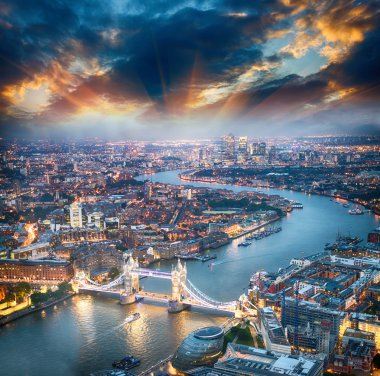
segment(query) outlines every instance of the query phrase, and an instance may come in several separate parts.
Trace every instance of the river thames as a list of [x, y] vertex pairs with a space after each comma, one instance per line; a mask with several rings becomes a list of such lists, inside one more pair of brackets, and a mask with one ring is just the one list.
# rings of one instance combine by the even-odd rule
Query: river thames
[[[198, 327], [221, 323], [227, 319], [204, 311], [191, 311], [173, 315], [167, 313], [166, 307], [141, 303], [131, 306], [121, 306], [115, 300], [81, 295], [41, 312], [35, 313], [0, 328], [0, 374], [6, 376], [88, 375], [92, 371], [110, 368], [112, 361], [129, 353], [142, 359], [142, 365], [132, 371], [137, 374], [173, 353], [188, 333]], [[306, 256], [323, 250], [325, 243], [334, 241], [337, 233], [357, 235], [365, 239], [368, 232], [379, 225], [379, 218], [371, 213], [352, 217], [341, 204], [322, 196], [313, 196], [291, 191], [259, 188], [267, 194], [277, 194], [303, 203], [304, 209], [294, 211], [271, 226], [281, 224], [283, 231], [253, 243], [248, 247], [238, 247], [240, 239], [213, 251], [217, 256], [213, 269], [199, 261], [191, 261], [187, 263], [189, 279], [201, 290], [211, 297], [223, 301], [236, 299], [247, 290], [250, 276], [257, 270], [277, 271], [279, 267], [287, 266], [291, 258]], [[182, 184], [174, 170], [138, 178], [165, 183]], [[148, 279], [140, 281], [146, 290], [166, 293], [170, 291], [170, 281]], [[186, 185], [230, 189], [236, 191], [250, 191], [254, 188], [202, 183], [186, 183]], [[139, 312], [142, 318], [129, 324], [124, 324], [125, 317], [132, 312]], [[170, 270], [174, 261], [155, 263], [154, 268]]]

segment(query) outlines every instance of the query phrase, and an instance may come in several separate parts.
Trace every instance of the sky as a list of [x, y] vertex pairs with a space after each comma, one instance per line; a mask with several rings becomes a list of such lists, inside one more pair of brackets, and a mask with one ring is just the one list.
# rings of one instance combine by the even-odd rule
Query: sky
[[336, 134], [380, 134], [380, 0], [368, 1], [338, 0], [132, 0], [27, 0], [0, 1], [0, 130], [2, 135], [31, 137], [60, 136], [78, 137], [97, 136], [112, 139], [150, 139], [215, 137], [230, 132], [240, 135], [256, 136]]

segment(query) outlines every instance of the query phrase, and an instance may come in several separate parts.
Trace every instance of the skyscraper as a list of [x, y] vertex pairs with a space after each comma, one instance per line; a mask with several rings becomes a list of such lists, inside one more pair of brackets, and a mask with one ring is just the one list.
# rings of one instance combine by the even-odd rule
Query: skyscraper
[[208, 164], [208, 154], [209, 154], [207, 149], [205, 148], [200, 148], [199, 153], [199, 164], [200, 166], [204, 166]]
[[236, 160], [235, 145], [235, 139], [234, 135], [230, 134], [222, 137], [221, 144], [221, 157], [222, 161], [228, 161], [232, 162]]
[[72, 228], [79, 227], [83, 227], [82, 214], [82, 206], [80, 203], [76, 202], [75, 202], [70, 205], [70, 225]]
[[262, 142], [259, 144], [259, 148], [258, 153], [260, 155], [265, 155], [266, 153], [266, 143]]
[[274, 145], [270, 148], [268, 155], [268, 162], [271, 163], [276, 159], [276, 149]]
[[259, 144], [257, 143], [252, 143], [251, 146], [251, 155], [258, 155], [259, 149]]
[[248, 149], [248, 137], [246, 136], [241, 136], [243, 137], [239, 137], [238, 149], [239, 153], [244, 154], [246, 154]]

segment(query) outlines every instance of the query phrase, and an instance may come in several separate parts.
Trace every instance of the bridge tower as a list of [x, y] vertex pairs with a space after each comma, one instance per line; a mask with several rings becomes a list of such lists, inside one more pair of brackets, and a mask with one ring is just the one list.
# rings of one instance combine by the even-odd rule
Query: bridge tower
[[124, 260], [123, 270], [124, 280], [124, 292], [120, 296], [120, 304], [129, 304], [134, 303], [136, 299], [135, 295], [139, 290], [139, 276], [135, 269], [138, 269], [139, 266], [138, 261], [133, 259], [132, 255], [129, 255], [127, 262], [125, 257]]
[[171, 277], [172, 283], [172, 296], [170, 301], [169, 299], [169, 312], [175, 313], [181, 311], [185, 308], [182, 302], [184, 295], [184, 287], [187, 281], [187, 268], [185, 263], [184, 266], [178, 258], [178, 263], [172, 270], [171, 274], [172, 278]]

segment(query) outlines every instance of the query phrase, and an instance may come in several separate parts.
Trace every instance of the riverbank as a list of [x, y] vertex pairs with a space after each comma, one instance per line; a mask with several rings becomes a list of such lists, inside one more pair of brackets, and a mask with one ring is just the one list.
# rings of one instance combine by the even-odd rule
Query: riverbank
[[[172, 370], [171, 361], [173, 357], [173, 354], [165, 358], [166, 359], [161, 360], [154, 365], [148, 369], [138, 374], [138, 376], [148, 376], [155, 373], [162, 371], [164, 369], [168, 370]], [[229, 319], [228, 319], [223, 323], [219, 326], [224, 329], [224, 336], [228, 335], [232, 329], [238, 325], [241, 320], [234, 317]]]
[[[8, 303], [4, 303], [0, 305], [1, 306], [0, 309], [1, 309], [0, 313], [0, 317], [5, 317], [17, 312], [24, 310], [30, 306], [31, 305], [29, 299], [28, 299], [20, 303], [16, 304], [9, 307], [8, 308]], [[5, 306], [6, 308], [3, 307]]]
[[313, 191], [308, 191], [300, 189], [294, 188], [285, 187], [282, 185], [278, 186], [274, 184], [257, 184], [253, 185], [241, 184], [237, 184], [233, 182], [226, 182], [223, 178], [219, 178], [215, 177], [209, 179], [205, 177], [194, 177], [193, 175], [185, 174], [178, 174], [179, 179], [182, 181], [203, 183], [210, 184], [231, 185], [239, 187], [257, 188], [270, 189], [285, 190], [289, 190], [306, 194], [318, 195], [319, 196], [327, 197], [344, 200], [353, 204], [360, 205], [364, 207], [372, 212], [376, 215], [380, 216], [380, 212], [372, 208], [367, 204], [357, 199], [352, 199], [338, 196], [326, 193], [317, 192]]
[[236, 239], [254, 232], [261, 228], [266, 226], [280, 219], [282, 218], [278, 216], [277, 216], [276, 217], [259, 225], [255, 227], [245, 231], [237, 235], [228, 238], [232, 240], [235, 239]]
[[52, 306], [70, 298], [75, 295], [74, 293], [70, 293], [58, 299], [40, 305], [33, 308], [30, 307], [20, 311], [15, 312], [7, 316], [0, 318], [0, 326], [3, 326], [13, 321], [26, 316], [35, 312], [41, 311]]
[[[50, 376], [53, 364], [56, 376], [79, 375], [88, 375], [98, 369], [108, 369], [114, 360], [121, 358], [129, 353], [136, 357], [143, 359], [141, 366], [135, 371], [136, 375], [153, 366], [175, 352], [178, 346], [189, 333], [202, 326], [221, 325], [226, 321], [225, 317], [193, 311], [185, 311], [178, 315], [168, 315], [165, 307], [151, 304], [120, 305], [115, 300], [92, 297], [88, 295], [75, 295], [68, 305], [60, 304], [57, 310], [47, 309], [45, 320], [40, 314], [30, 315], [0, 329], [0, 352], [8, 355], [2, 359], [2, 369], [7, 370], [7, 375], [14, 376], [25, 374], [32, 376]], [[195, 283], [196, 287], [210, 297], [221, 302], [234, 300], [247, 290], [249, 280], [253, 273], [262, 270], [277, 272], [279, 268], [289, 264], [292, 258], [300, 258], [324, 249], [325, 242], [334, 242], [338, 231], [342, 234], [350, 234], [365, 238], [369, 230], [380, 226], [380, 220], [371, 214], [359, 216], [349, 216], [345, 208], [332, 202], [326, 197], [315, 195], [306, 195], [292, 191], [265, 190], [266, 194], [283, 195], [293, 200], [304, 204], [303, 210], [296, 210], [281, 219], [282, 231], [274, 236], [270, 236], [243, 248], [237, 246], [238, 240], [217, 249], [218, 259], [213, 268], [208, 268], [208, 263], [196, 262], [187, 263], [188, 278]], [[170, 280], [155, 278], [147, 278], [140, 281], [146, 291], [167, 294], [171, 292]], [[176, 172], [166, 172], [151, 176], [152, 180], [166, 184], [181, 185]], [[195, 186], [219, 189], [225, 188], [238, 192], [254, 189], [249, 188], [200, 184], [194, 183]], [[160, 260], [152, 268], [170, 272], [175, 261]], [[136, 312], [141, 313], [141, 319], [129, 324], [125, 324], [125, 317]], [[20, 359], [19, 353], [28, 354]], [[51, 349], [48, 357], [45, 349]]]

